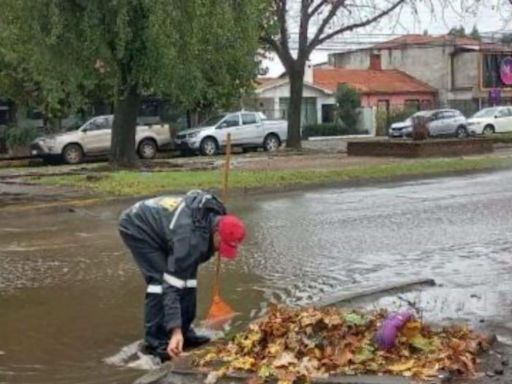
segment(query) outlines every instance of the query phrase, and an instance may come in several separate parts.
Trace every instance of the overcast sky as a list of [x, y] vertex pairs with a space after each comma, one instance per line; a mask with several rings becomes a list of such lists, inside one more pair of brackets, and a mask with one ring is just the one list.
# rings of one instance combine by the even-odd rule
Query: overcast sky
[[[463, 13], [456, 9], [454, 5], [454, 8], [444, 8], [442, 13], [440, 9], [436, 9], [435, 16], [431, 16], [431, 12], [425, 9], [421, 12], [419, 17], [410, 15], [410, 12], [402, 12], [399, 25], [395, 23], [397, 16], [382, 21], [379, 25], [370, 27], [366, 29], [357, 31], [354, 35], [359, 35], [363, 34], [362, 38], [365, 39], [383, 40], [383, 36], [368, 37], [368, 34], [387, 34], [422, 33], [426, 29], [431, 34], [444, 34], [453, 26], [463, 25], [469, 33], [475, 24], [481, 32], [499, 32], [512, 29], [512, 7], [503, 6], [500, 8], [494, 8], [490, 6], [482, 6], [470, 13]], [[357, 36], [343, 35], [336, 41], [328, 44], [320, 50], [315, 51], [310, 58], [314, 63], [322, 62], [327, 60], [327, 56], [330, 51], [340, 51], [347, 47], [342, 41], [353, 41], [361, 39]], [[273, 57], [265, 62], [269, 69], [268, 76], [277, 76], [283, 72], [283, 68], [278, 58]], [[458, 5], [459, 1], [450, 2]], [[394, 27], [391, 30], [390, 24]]]

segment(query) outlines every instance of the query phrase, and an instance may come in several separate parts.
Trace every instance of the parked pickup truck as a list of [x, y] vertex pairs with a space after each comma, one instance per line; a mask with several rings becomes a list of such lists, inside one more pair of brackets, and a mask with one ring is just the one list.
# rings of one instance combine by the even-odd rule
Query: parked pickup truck
[[222, 148], [226, 145], [227, 138], [227, 134], [231, 133], [231, 141], [233, 146], [240, 147], [245, 150], [249, 149], [262, 148], [267, 151], [276, 151], [287, 139], [287, 122], [284, 120], [269, 120], [261, 113], [255, 112], [242, 111], [222, 114], [210, 118], [203, 123], [198, 127], [182, 131], [176, 136], [175, 143], [175, 147], [183, 152], [200, 152], [201, 154], [210, 156], [214, 155]]
[[[113, 115], [96, 116], [89, 120], [79, 128], [75, 130], [54, 135], [49, 135], [38, 138], [31, 143], [30, 147], [32, 155], [40, 157], [46, 160], [62, 159], [69, 164], [77, 164], [83, 161], [85, 156], [104, 155], [109, 153], [111, 144], [111, 135], [113, 119]], [[166, 124], [153, 124], [151, 125], [138, 125], [136, 131], [136, 149], [139, 156], [144, 159], [149, 159], [154, 158], [158, 150], [170, 144], [171, 140], [170, 127]]]

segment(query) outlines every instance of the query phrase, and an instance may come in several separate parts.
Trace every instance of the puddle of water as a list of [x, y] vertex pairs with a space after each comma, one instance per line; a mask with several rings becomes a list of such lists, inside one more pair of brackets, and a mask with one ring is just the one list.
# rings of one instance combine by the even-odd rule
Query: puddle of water
[[[407, 280], [421, 276], [434, 278], [442, 285], [421, 292], [403, 295], [402, 299], [382, 298], [377, 303], [391, 309], [403, 307], [409, 301], [421, 308], [426, 320], [440, 322], [459, 319], [477, 324], [493, 324], [506, 338], [512, 327], [508, 322], [512, 308], [512, 260], [510, 256], [512, 245], [508, 235], [512, 229], [512, 193], [505, 185], [512, 185], [512, 173], [495, 177], [464, 178], [405, 184], [395, 187], [328, 190], [303, 194], [298, 193], [234, 202], [233, 210], [246, 219], [250, 234], [241, 259], [223, 266], [222, 295], [241, 315], [232, 326], [238, 330], [252, 319], [259, 317], [269, 303], [306, 304], [321, 296], [344, 289], [348, 294], [362, 284], [381, 285], [390, 281]], [[141, 373], [104, 365], [101, 360], [115, 353], [122, 347], [140, 338], [142, 331], [143, 284], [139, 274], [117, 235], [115, 219], [123, 206], [109, 206], [106, 210], [99, 207], [82, 212], [66, 212], [50, 215], [23, 216], [0, 221], [0, 348], [0, 382], [45, 383], [130, 383]], [[201, 268], [199, 292], [199, 318], [203, 317], [209, 305], [213, 264]]]

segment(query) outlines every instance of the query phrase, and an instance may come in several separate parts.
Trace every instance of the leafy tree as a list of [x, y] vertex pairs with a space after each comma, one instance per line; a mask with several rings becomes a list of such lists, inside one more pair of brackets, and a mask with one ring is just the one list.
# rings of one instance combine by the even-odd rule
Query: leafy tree
[[68, 107], [80, 105], [89, 94], [103, 88], [105, 98], [114, 100], [114, 123], [112, 135], [111, 161], [114, 166], [133, 166], [137, 164], [135, 149], [135, 133], [137, 113], [141, 98], [148, 94], [164, 96], [172, 101], [187, 105], [195, 105], [199, 99], [210, 106], [224, 105], [250, 87], [257, 70], [256, 53], [258, 46], [259, 13], [262, 9], [259, 0], [186, 0], [3, 0], [4, 11], [0, 21], [6, 28], [0, 27], [0, 37], [6, 37], [11, 54], [10, 63], [23, 63], [27, 66], [26, 77], [15, 73], [14, 78], [21, 80], [28, 77], [41, 91], [41, 96], [55, 106], [64, 102]]
[[354, 128], [357, 124], [359, 116], [359, 110], [357, 109], [361, 107], [361, 98], [359, 93], [354, 88], [347, 84], [341, 84], [338, 88], [336, 95], [337, 107], [337, 118], [342, 122], [345, 127], [350, 128]]
[[481, 40], [481, 35], [476, 25], [474, 25], [472, 30], [468, 37], [470, 37], [476, 40]]
[[452, 27], [447, 34], [455, 37], [466, 37], [466, 32], [464, 27], [462, 26], [458, 26], [460, 27]]

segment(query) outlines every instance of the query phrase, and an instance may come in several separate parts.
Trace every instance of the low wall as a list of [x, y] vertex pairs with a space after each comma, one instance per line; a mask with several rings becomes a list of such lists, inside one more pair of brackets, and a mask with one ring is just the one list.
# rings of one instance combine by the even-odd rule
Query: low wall
[[493, 140], [489, 139], [434, 139], [422, 141], [399, 140], [387, 139], [371, 139], [367, 140], [356, 140], [347, 142], [347, 154], [350, 156], [375, 156], [398, 157], [413, 158], [436, 157], [444, 157], [470, 155], [492, 153], [494, 149], [493, 146]]

